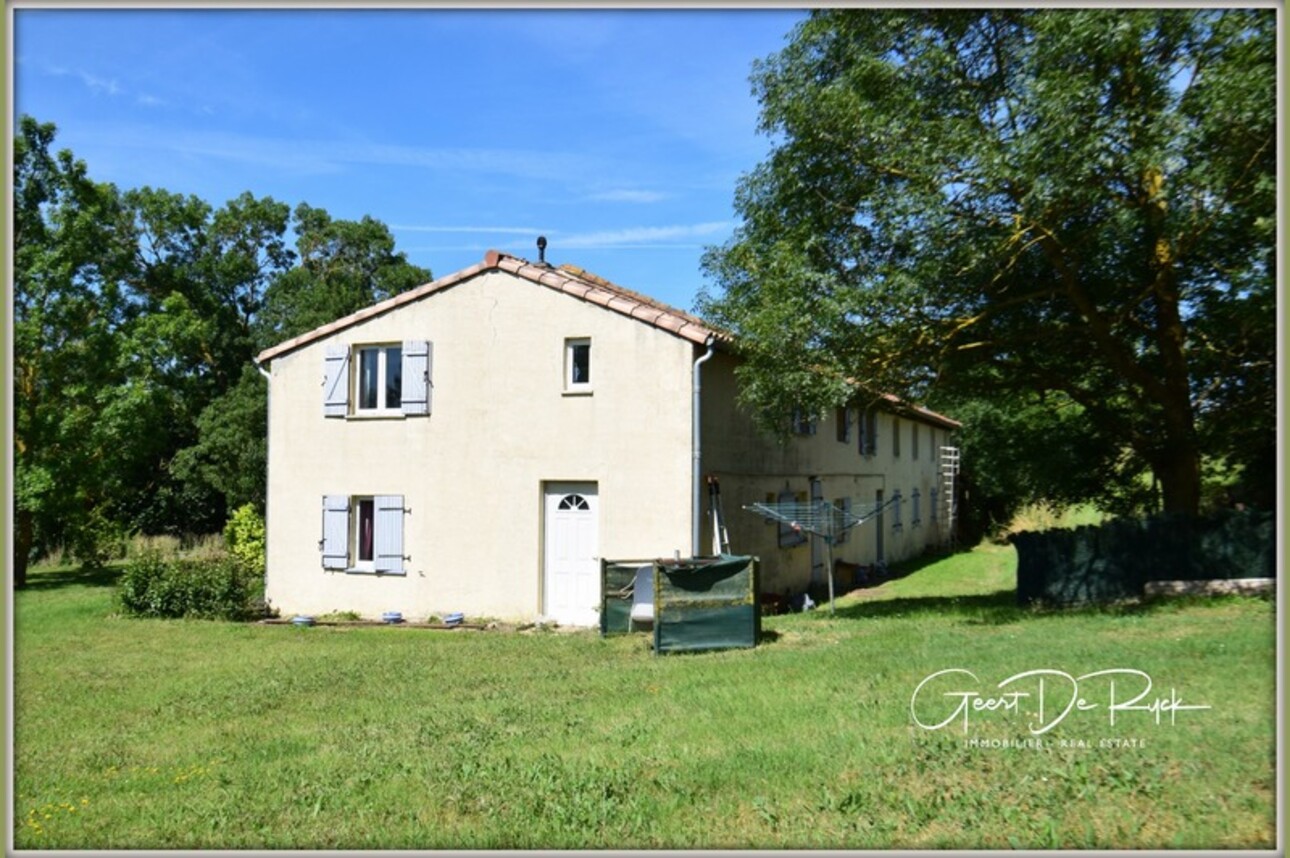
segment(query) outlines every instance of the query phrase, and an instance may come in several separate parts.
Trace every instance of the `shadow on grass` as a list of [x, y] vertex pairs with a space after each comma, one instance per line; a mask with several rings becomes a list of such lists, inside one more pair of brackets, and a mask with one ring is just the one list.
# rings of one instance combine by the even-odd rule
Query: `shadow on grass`
[[[1015, 588], [986, 594], [937, 597], [915, 597], [872, 600], [837, 608], [836, 617], [840, 619], [911, 618], [922, 616], [959, 617], [967, 625], [1002, 625], [1037, 618], [1086, 618], [1092, 616], [1144, 616], [1173, 613], [1193, 607], [1211, 607], [1226, 603], [1261, 600], [1272, 602], [1271, 596], [1229, 595], [1140, 599], [1108, 603], [1089, 603], [1063, 606], [1042, 604], [1018, 605]], [[827, 616], [827, 606], [817, 609], [822, 618]]]
[[[921, 615], [958, 616], [969, 624], [1000, 625], [1018, 621], [1034, 614], [1033, 610], [1017, 606], [1015, 590], [1001, 590], [993, 593], [959, 596], [877, 599], [839, 607], [835, 610], [838, 619], [862, 619], [904, 617], [912, 617]], [[827, 614], [827, 604], [818, 609]]]
[[81, 566], [68, 568], [29, 570], [25, 586], [16, 589], [20, 591], [48, 591], [70, 586], [97, 586], [110, 587], [116, 584], [123, 571], [121, 566], [110, 566], [97, 568]]

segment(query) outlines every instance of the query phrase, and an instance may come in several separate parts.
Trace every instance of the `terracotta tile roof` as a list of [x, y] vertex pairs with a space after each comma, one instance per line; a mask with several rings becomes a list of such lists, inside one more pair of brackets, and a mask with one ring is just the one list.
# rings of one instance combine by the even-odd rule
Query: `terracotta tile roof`
[[[566, 264], [556, 267], [538, 263], [490, 249], [481, 262], [393, 297], [262, 351], [256, 358], [257, 363], [268, 361], [339, 331], [462, 283], [478, 275], [494, 269], [506, 271], [518, 277], [602, 307], [668, 332], [699, 345], [705, 345], [710, 338], [729, 348], [735, 343], [728, 333], [712, 327], [696, 316], [619, 285], [577, 266]], [[891, 394], [882, 394], [880, 398], [890, 404], [892, 410], [951, 429], [961, 427], [959, 422], [919, 406], [909, 404]]]
[[962, 427], [961, 422], [921, 406], [908, 403], [894, 395], [883, 393], [879, 398], [887, 402], [892, 406], [891, 410], [899, 414], [933, 423], [949, 429], [957, 429]]
[[410, 290], [262, 351], [256, 358], [257, 362], [268, 361], [339, 331], [449, 288], [490, 270], [503, 270], [529, 281], [597, 305], [663, 330], [700, 345], [713, 338], [720, 343], [730, 344], [731, 339], [727, 334], [709, 326], [697, 317], [611, 282], [576, 266], [564, 265], [556, 268], [489, 249], [482, 262]]

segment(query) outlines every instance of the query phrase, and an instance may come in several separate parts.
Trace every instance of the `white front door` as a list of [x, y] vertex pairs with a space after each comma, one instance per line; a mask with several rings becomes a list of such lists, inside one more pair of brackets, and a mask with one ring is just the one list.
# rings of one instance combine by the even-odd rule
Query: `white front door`
[[543, 614], [563, 625], [594, 626], [599, 624], [600, 580], [598, 538], [598, 496], [596, 483], [547, 483], [544, 494], [545, 541]]

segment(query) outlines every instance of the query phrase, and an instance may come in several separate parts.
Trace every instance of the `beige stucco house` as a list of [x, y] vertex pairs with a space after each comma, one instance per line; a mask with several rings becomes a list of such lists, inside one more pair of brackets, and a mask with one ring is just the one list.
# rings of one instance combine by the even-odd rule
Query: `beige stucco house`
[[846, 505], [903, 498], [834, 549], [837, 559], [858, 564], [899, 560], [941, 540], [938, 453], [958, 423], [887, 397], [865, 412], [848, 408], [803, 425], [787, 446], [762, 437], [736, 403], [737, 353], [730, 340], [692, 316], [571, 266], [554, 267], [489, 250], [482, 262], [266, 350], [256, 360], [269, 379], [269, 422], [267, 600], [285, 614], [353, 610], [370, 617], [397, 610], [410, 619], [461, 611], [471, 617], [548, 618], [571, 625], [594, 625], [599, 597], [598, 559], [694, 556], [713, 553], [705, 476], [718, 476], [732, 551], [761, 556], [764, 591], [795, 592], [826, 579], [817, 543], [741, 508], [768, 499], [822, 497]]

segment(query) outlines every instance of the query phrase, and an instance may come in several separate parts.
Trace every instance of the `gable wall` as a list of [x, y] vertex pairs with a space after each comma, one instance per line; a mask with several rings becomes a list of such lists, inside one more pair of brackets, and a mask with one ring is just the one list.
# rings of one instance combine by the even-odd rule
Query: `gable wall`
[[[542, 487], [545, 480], [598, 482], [601, 557], [653, 557], [688, 551], [690, 527], [690, 375], [693, 345], [665, 332], [494, 269], [445, 290], [312, 343], [271, 361], [268, 599], [285, 614], [354, 610], [370, 617], [394, 609], [413, 619], [451, 611], [505, 618], [533, 617], [541, 611]], [[323, 357], [329, 345], [392, 342], [428, 338], [433, 344], [433, 414], [400, 419], [324, 418], [322, 412]], [[406, 576], [379, 576], [322, 570], [319, 547], [323, 495], [402, 494], [410, 511], [405, 517]], [[563, 395], [565, 337], [591, 337], [593, 392], [590, 396]]]

